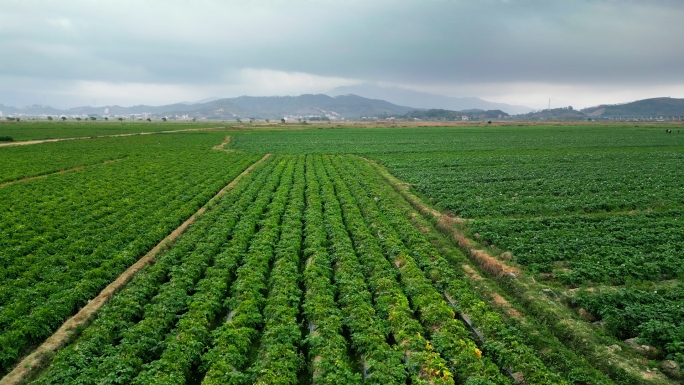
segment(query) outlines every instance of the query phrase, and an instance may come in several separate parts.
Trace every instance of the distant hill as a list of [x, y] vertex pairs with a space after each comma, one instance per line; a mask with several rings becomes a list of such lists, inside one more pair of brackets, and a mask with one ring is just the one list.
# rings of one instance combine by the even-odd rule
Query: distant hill
[[571, 121], [586, 120], [589, 118], [582, 111], [567, 108], [558, 108], [554, 109], [550, 109], [518, 115], [514, 117], [517, 120], [531, 120], [535, 121], [552, 120], [562, 120]]
[[441, 95], [416, 91], [393, 87], [383, 87], [370, 84], [360, 84], [362, 85], [344, 86], [335, 88], [324, 93], [331, 96], [337, 96], [351, 94], [359, 95], [367, 98], [380, 99], [399, 105], [425, 109], [442, 109], [456, 111], [461, 111], [474, 109], [489, 110], [501, 110], [509, 114], [521, 114], [533, 111], [530, 107], [491, 102], [475, 97], [449, 97]]
[[677, 116], [684, 116], [684, 99], [680, 99], [664, 97], [662, 98], [654, 98], [641, 100], [628, 103], [612, 105], [602, 105], [583, 109], [580, 111], [590, 117], [644, 117]]
[[371, 116], [395, 114], [404, 114], [416, 108], [400, 106], [381, 100], [365, 98], [355, 95], [346, 95], [334, 97], [323, 94], [306, 94], [297, 96], [281, 96], [259, 97], [243, 96], [235, 98], [226, 98], [193, 104], [181, 103], [159, 106], [138, 105], [129, 107], [113, 106], [92, 107], [86, 106], [61, 110], [46, 106], [34, 106], [18, 108], [4, 106], [0, 105], [0, 109], [5, 115], [18, 114], [33, 116], [44, 114], [51, 115], [87, 115], [102, 116], [106, 107], [110, 116], [148, 113], [154, 116], [163, 116], [188, 115], [195, 118], [218, 119], [250, 118], [267, 119], [278, 119], [289, 116], [305, 118], [312, 116], [328, 116], [331, 120], [342, 119], [358, 119], [362, 116]]
[[500, 110], [489, 110], [485, 111], [480, 109], [474, 109], [463, 111], [456, 111], [441, 109], [431, 109], [429, 110], [414, 110], [404, 115], [403, 117], [423, 120], [438, 121], [462, 121], [462, 117], [465, 116], [470, 120], [506, 119], [510, 117], [510, 115]]

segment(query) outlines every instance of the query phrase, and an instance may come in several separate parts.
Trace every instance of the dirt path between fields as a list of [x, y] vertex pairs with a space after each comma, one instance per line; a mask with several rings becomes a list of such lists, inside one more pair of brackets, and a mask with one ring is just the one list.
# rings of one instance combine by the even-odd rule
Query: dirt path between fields
[[58, 351], [78, 336], [80, 330], [89, 324], [95, 317], [96, 313], [142, 269], [147, 265], [154, 261], [159, 252], [172, 246], [174, 242], [198, 217], [204, 213], [211, 204], [237, 185], [241, 179], [251, 172], [254, 168], [269, 158], [271, 154], [266, 154], [263, 158], [251, 165], [215, 195], [201, 208], [117, 278], [104, 289], [75, 315], [66, 321], [57, 331], [35, 350], [16, 365], [10, 373], [0, 380], [0, 385], [16, 385], [23, 384], [37, 374], [39, 370], [47, 365]]
[[227, 129], [229, 128], [224, 126], [222, 127], [200, 128], [192, 129], [172, 130], [162, 131], [144, 132], [120, 134], [105, 135], [87, 136], [80, 137], [60, 138], [48, 139], [34, 140], [0, 143], [0, 147], [6, 147], [28, 145], [62, 141], [75, 140], [98, 138], [123, 137], [141, 135], [162, 134], [184, 132], [207, 131]]
[[218, 145], [212, 147], [212, 149], [216, 150], [220, 150], [228, 152], [233, 152], [234, 150], [229, 149], [225, 149], [225, 146], [229, 144], [231, 140], [231, 136], [226, 136], [225, 140], [221, 143]]
[[16, 180], [0, 183], [0, 188], [8, 186], [13, 184], [18, 183], [29, 181], [37, 179], [45, 178], [49, 176], [61, 174], [68, 172], [81, 170], [87, 167], [98, 165], [107, 164], [111, 163], [125, 159], [126, 158], [117, 158], [119, 159], [108, 160], [104, 162], [89, 165], [79, 166], [73, 168], [62, 170], [55, 172], [36, 176], [28, 177]]

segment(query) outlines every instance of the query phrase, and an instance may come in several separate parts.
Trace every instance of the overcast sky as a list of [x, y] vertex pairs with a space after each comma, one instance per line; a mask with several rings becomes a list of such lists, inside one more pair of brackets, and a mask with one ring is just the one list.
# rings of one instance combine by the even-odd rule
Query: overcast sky
[[553, 106], [571, 105], [580, 107], [660, 96], [684, 97], [684, 0], [501, 0], [240, 1], [16, 0], [0, 0], [0, 103], [17, 106], [43, 103], [54, 106], [159, 104], [244, 95], [293, 95], [322, 92], [333, 87], [367, 82], [455, 96], [477, 96], [487, 100], [542, 108], [551, 97]]

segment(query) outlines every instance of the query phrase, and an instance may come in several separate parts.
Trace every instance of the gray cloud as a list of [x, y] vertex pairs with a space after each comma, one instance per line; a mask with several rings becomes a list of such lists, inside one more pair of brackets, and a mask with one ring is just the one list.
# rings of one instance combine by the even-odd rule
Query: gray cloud
[[[174, 1], [0, 1], [0, 104], [50, 103], [56, 105], [91, 102], [93, 94], [115, 88], [117, 97], [98, 96], [102, 103], [154, 103], [176, 94], [168, 89], [199, 96], [272, 93], [289, 94], [315, 91], [317, 81], [321, 90], [331, 83], [373, 82], [441, 92], [455, 96], [484, 96], [516, 104], [545, 91], [566, 92], [561, 98], [578, 97], [583, 88], [592, 91], [595, 100], [638, 91], [645, 97], [656, 91], [684, 97], [684, 53], [678, 40], [684, 35], [684, 3], [680, 1], [589, 1], [533, 0], [389, 1]], [[151, 89], [146, 95], [124, 97], [126, 84]]]

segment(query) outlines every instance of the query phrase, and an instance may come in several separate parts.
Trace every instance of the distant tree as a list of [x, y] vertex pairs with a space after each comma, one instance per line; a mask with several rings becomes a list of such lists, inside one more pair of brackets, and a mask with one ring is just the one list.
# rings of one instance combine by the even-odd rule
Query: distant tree
[[81, 121], [82, 119], [79, 117], [76, 118], [77, 121]]
[[53, 120], [52, 116], [48, 116], [47, 118], [50, 122], [51, 121]]
[[62, 116], [61, 119], [62, 121], [66, 121], [68, 119], [64, 116]]
[[238, 117], [236, 117], [237, 124], [238, 123], [242, 123], [241, 119]]
[[123, 121], [123, 118], [121, 117], [118, 118], [119, 121]]
[[152, 118], [150, 118], [145, 119], [149, 122], [153, 121], [150, 119]]
[[282, 124], [283, 124], [287, 121], [283, 118], [280, 119], [282, 120], [280, 120]]
[[268, 123], [271, 121], [268, 119], [265, 120], [267, 124]]
[[96, 119], [96, 117], [92, 116], [91, 115], [90, 120], [95, 121]]
[[166, 122], [167, 120], [167, 118], [166, 117], [162, 117], [162, 121]]
[[108, 117], [104, 117], [104, 120], [108, 121]]
[[300, 118], [298, 118], [298, 122], [300, 122], [301, 124], [302, 119]]
[[249, 123], [253, 123], [255, 120], [255, 118], [249, 118]]
[[490, 124], [493, 122], [490, 120], [488, 120], [487, 123]]
[[571, 110], [572, 112], [573, 108], [572, 106], [568, 106], [568, 110]]
[[306, 125], [307, 123], [306, 119], [305, 121], [304, 119], [302, 122], [303, 125]]
[[195, 122], [196, 120], [196, 118], [192, 118], [192, 121]]

